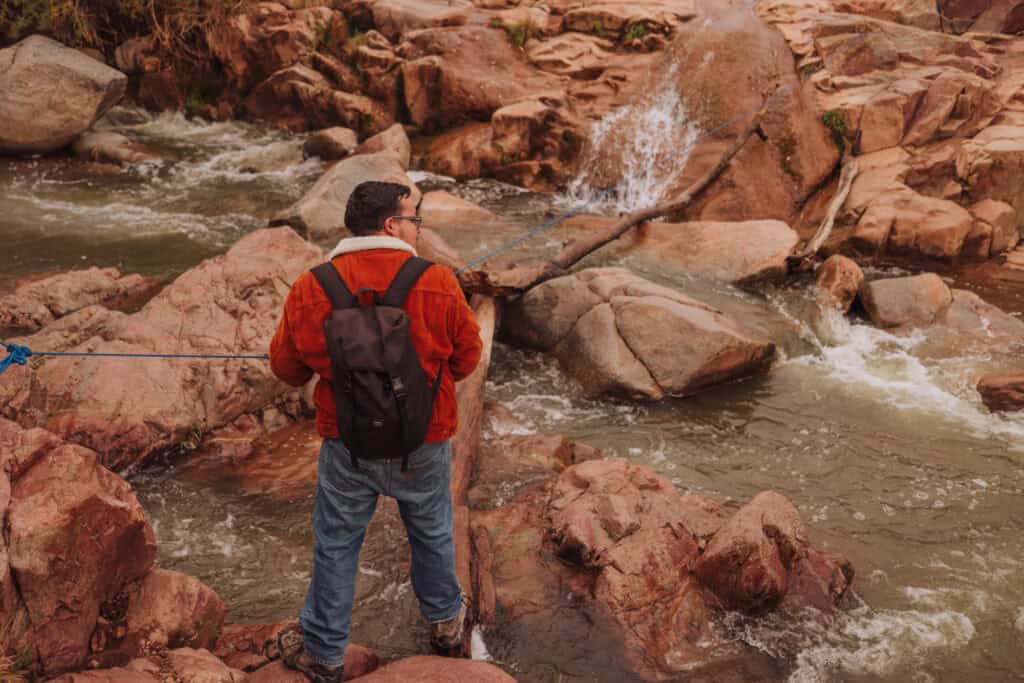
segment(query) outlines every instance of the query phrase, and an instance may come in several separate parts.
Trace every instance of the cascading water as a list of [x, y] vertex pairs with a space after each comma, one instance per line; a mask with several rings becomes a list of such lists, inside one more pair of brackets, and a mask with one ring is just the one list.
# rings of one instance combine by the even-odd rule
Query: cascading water
[[[700, 126], [690, 118], [676, 85], [678, 66], [673, 64], [658, 81], [653, 98], [617, 108], [592, 125], [588, 151], [580, 173], [567, 188], [567, 199], [574, 204], [592, 203], [597, 195], [606, 189], [601, 185], [612, 179], [618, 190], [600, 207], [610, 211], [626, 212], [652, 206], [664, 199], [686, 167], [690, 154], [700, 135]], [[608, 165], [614, 165], [618, 171], [608, 174]]]

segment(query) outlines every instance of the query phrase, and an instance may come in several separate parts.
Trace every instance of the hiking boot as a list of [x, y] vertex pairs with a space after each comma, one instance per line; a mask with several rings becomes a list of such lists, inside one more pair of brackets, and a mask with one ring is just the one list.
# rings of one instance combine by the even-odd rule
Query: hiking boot
[[456, 648], [461, 645], [465, 620], [467, 610], [464, 598], [457, 614], [450, 619], [439, 622], [431, 623], [431, 642], [434, 647], [440, 650], [448, 650]]
[[305, 674], [314, 683], [341, 683], [344, 679], [344, 669], [343, 664], [333, 667], [318, 663], [306, 649], [304, 643], [304, 637], [300, 626], [292, 626], [281, 631], [277, 637], [278, 650], [282, 661], [287, 667]]

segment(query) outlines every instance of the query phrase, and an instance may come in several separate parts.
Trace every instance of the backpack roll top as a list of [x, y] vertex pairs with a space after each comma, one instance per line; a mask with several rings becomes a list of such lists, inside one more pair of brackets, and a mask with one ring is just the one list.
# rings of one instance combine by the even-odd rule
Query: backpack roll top
[[374, 291], [369, 297], [353, 295], [331, 262], [317, 266], [312, 272], [332, 302], [333, 309], [324, 322], [324, 333], [332, 370], [339, 434], [357, 464], [358, 459], [380, 459], [401, 458], [405, 469], [407, 456], [423, 443], [432, 418], [434, 400], [440, 384], [443, 366], [432, 382], [422, 367], [410, 333], [411, 320], [401, 307], [419, 278], [432, 264], [424, 259], [413, 257], [405, 261], [383, 296]]

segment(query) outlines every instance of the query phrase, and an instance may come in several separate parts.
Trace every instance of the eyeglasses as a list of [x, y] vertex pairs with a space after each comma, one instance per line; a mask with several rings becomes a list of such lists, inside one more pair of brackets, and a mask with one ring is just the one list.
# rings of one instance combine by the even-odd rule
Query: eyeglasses
[[421, 216], [404, 216], [399, 215], [389, 217], [393, 220], [405, 220], [413, 222], [418, 228], [421, 226], [423, 219]]

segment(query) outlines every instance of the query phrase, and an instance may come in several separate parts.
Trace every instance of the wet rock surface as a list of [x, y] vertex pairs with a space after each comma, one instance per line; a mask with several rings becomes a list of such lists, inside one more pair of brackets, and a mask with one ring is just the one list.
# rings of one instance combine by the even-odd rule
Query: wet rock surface
[[[472, 520], [482, 598], [479, 612], [482, 623], [521, 629], [540, 638], [545, 629], [580, 628], [561, 607], [569, 603], [586, 613], [590, 626], [579, 631], [607, 643], [593, 668], [614, 667], [643, 680], [667, 680], [686, 671], [690, 675], [734, 675], [750, 664], [738, 664], [742, 648], [724, 638], [717, 618], [722, 608], [759, 612], [773, 608], [788, 599], [833, 611], [852, 581], [852, 570], [843, 558], [829, 557], [823, 562], [808, 559], [818, 551], [810, 544], [792, 505], [778, 494], [764, 493], [731, 517], [713, 500], [697, 495], [680, 495], [669, 482], [648, 469], [617, 458], [577, 464], [492, 511], [474, 513]], [[787, 576], [798, 571], [812, 571], [820, 582], [789, 582]], [[795, 595], [798, 586], [808, 594]]]
[[509, 309], [505, 327], [518, 341], [533, 347], [552, 351], [588, 392], [657, 400], [666, 395], [689, 395], [721, 382], [749, 377], [768, 365], [774, 354], [774, 344], [751, 333], [710, 306], [668, 288], [656, 285], [621, 268], [596, 268], [548, 281], [530, 290]]

